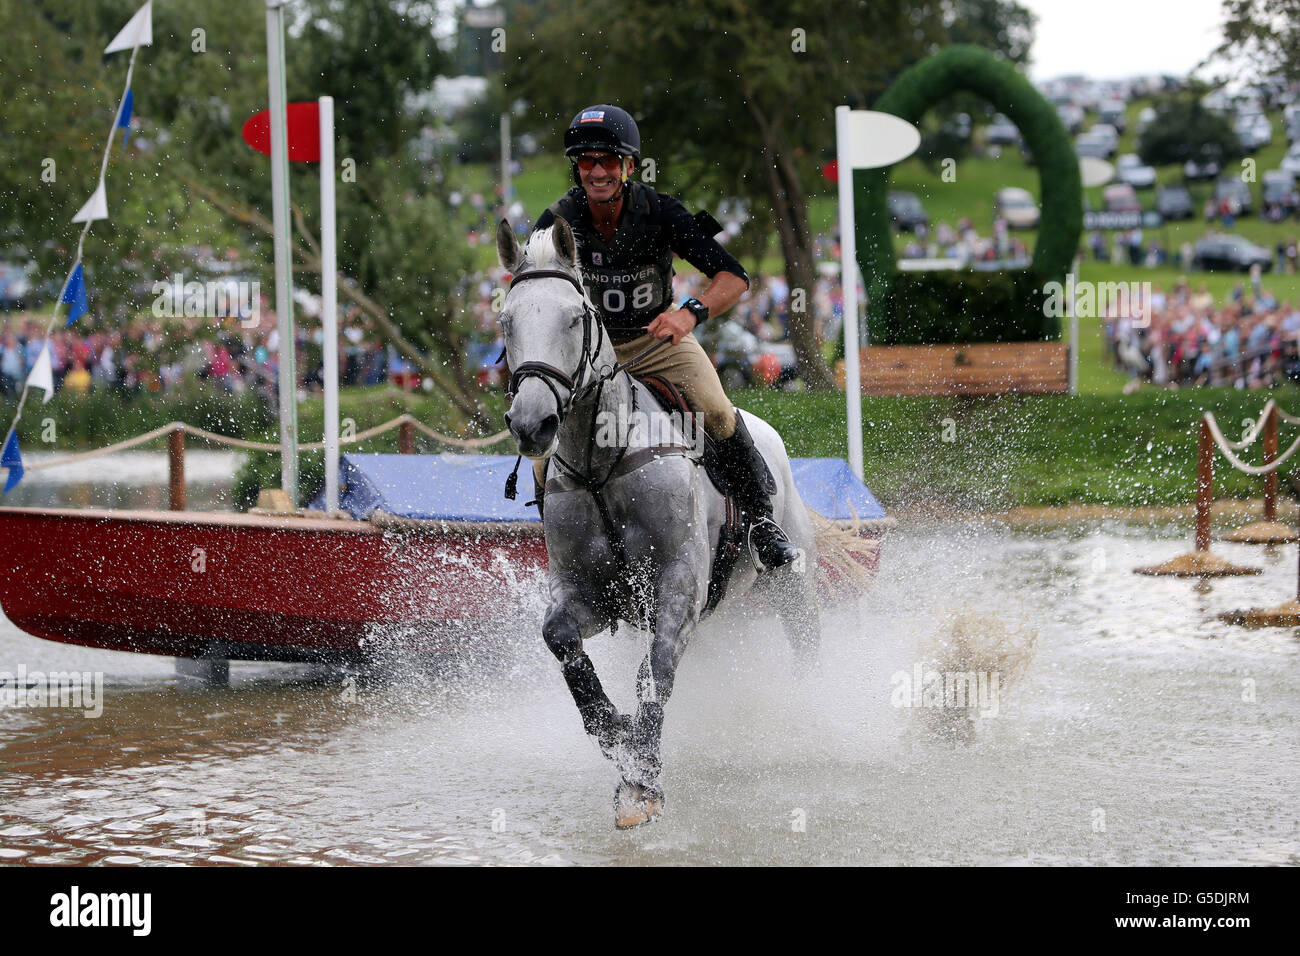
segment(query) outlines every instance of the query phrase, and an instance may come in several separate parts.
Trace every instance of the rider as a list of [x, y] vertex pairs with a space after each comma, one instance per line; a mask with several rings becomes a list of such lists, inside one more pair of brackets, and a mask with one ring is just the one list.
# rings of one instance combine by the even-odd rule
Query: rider
[[[539, 216], [534, 229], [550, 227], [558, 216], [566, 220], [574, 232], [582, 278], [611, 338], [619, 362], [625, 362], [662, 338], [672, 341], [636, 364], [637, 374], [661, 375], [679, 389], [694, 412], [702, 415], [705, 431], [714, 440], [725, 479], [749, 524], [749, 539], [761, 571], [777, 568], [796, 560], [798, 552], [772, 518], [771, 494], [775, 492], [774, 481], [743, 420], [725, 394], [711, 360], [691, 332], [697, 324], [731, 309], [748, 287], [748, 276], [739, 262], [713, 238], [717, 225], [706, 212], [693, 218], [680, 201], [629, 177], [640, 158], [640, 136], [635, 122], [625, 110], [611, 105], [595, 105], [578, 112], [564, 134], [565, 153], [571, 162], [575, 185]], [[704, 291], [673, 309], [671, 301], [674, 252], [692, 264], [712, 280]], [[533, 462], [538, 502], [542, 502], [546, 461]]]

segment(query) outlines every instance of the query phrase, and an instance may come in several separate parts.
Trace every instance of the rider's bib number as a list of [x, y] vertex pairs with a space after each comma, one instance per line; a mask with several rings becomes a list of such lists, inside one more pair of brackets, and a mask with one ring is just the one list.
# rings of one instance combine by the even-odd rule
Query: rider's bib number
[[[654, 282], [646, 282], [636, 285], [631, 291], [631, 304], [633, 309], [639, 311], [648, 307], [654, 302], [656, 285]], [[627, 303], [627, 297], [623, 289], [617, 288], [609, 288], [604, 291], [602, 298], [602, 304], [606, 312], [614, 314], [623, 312]]]

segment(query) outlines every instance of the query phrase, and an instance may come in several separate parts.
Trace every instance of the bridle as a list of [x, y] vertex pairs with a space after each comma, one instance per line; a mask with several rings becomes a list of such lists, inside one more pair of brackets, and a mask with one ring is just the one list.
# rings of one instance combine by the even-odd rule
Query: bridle
[[[583, 330], [582, 351], [575, 370], [571, 375], [548, 363], [537, 361], [525, 362], [512, 371], [506, 390], [507, 399], [512, 400], [523, 380], [532, 377], [540, 379], [552, 393], [556, 401], [557, 413], [562, 422], [574, 405], [595, 390], [598, 400], [605, 385], [621, 372], [625, 372], [671, 341], [663, 337], [624, 363], [617, 362], [597, 368], [596, 363], [605, 341], [604, 324], [595, 313], [578, 279], [568, 272], [549, 269], [536, 269], [513, 276], [509, 289], [521, 282], [536, 278], [559, 278], [571, 283], [583, 299]], [[598, 498], [600, 489], [610, 480], [627, 450], [625, 446], [621, 447], [615, 461], [603, 479], [597, 482], [589, 477], [595, 438], [596, 421], [593, 417], [592, 432], [587, 443], [586, 470], [582, 471], [557, 456], [553, 456], [562, 469], [596, 496], [605, 518], [603, 502]], [[512, 500], [516, 497], [517, 473], [521, 460], [520, 456], [506, 482], [505, 497]], [[569, 396], [562, 402], [556, 383], [565, 387]], [[589, 372], [596, 376], [587, 382]], [[635, 389], [632, 401], [635, 409]]]
[[[549, 269], [538, 269], [513, 276], [509, 288], [513, 289], [519, 282], [539, 278], [560, 278], [572, 284], [582, 298], [583, 310], [583, 327], [582, 350], [576, 369], [571, 375], [548, 363], [537, 361], [525, 362], [512, 371], [506, 391], [507, 400], [512, 399], [524, 379], [531, 377], [539, 378], [550, 390], [555, 398], [559, 416], [563, 419], [575, 403], [597, 384], [616, 373], [617, 362], [607, 374], [596, 371], [596, 361], [603, 347], [605, 333], [604, 326], [595, 314], [578, 279], [568, 272]], [[566, 387], [568, 399], [562, 402], [555, 383]], [[585, 386], [589, 371], [597, 374], [597, 381]], [[593, 349], [593, 328], [595, 340]]]

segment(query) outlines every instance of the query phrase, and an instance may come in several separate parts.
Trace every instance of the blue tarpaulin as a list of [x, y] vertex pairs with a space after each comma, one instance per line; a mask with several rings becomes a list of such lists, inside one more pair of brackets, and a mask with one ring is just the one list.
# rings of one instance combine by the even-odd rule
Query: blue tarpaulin
[[[504, 499], [504, 484], [515, 463], [515, 456], [471, 455], [447, 453], [438, 455], [352, 454], [343, 456], [340, 462], [341, 507], [354, 518], [366, 519], [377, 509], [393, 515], [410, 518], [468, 521], [537, 522], [537, 508], [523, 505], [534, 496], [530, 462], [526, 458], [520, 465], [517, 500]], [[840, 519], [885, 517], [882, 507], [843, 459], [831, 458], [792, 459], [794, 480], [806, 505], [828, 519]], [[323, 508], [323, 491], [310, 506], [316, 509]]]

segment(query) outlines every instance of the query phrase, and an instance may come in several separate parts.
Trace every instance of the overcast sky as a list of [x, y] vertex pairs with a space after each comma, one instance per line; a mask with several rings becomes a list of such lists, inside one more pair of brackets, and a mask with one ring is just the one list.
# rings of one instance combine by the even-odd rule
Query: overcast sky
[[1222, 0], [1018, 0], [1037, 15], [1030, 76], [1036, 81], [1066, 74], [1082, 74], [1095, 78], [1113, 78], [1152, 73], [1166, 73], [1183, 76], [1214, 48], [1221, 40]]

